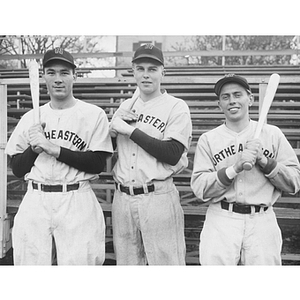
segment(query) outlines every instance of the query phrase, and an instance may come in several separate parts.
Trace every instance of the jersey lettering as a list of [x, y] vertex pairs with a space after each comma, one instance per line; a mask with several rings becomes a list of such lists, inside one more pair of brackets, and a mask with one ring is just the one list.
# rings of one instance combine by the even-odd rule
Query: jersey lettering
[[46, 138], [50, 140], [50, 139], [53, 140], [58, 139], [56, 140], [62, 139], [66, 141], [69, 141], [76, 147], [80, 150], [84, 150], [84, 149], [86, 146], [87, 145], [82, 138], [81, 138], [74, 132], [60, 130], [57, 132], [56, 130], [52, 130], [44, 133]]
[[157, 129], [161, 132], [164, 132], [166, 126], [167, 125], [158, 118], [154, 116], [147, 115], [145, 116], [142, 114], [140, 114], [138, 119], [137, 122], [140, 122], [147, 123], [151, 125]]
[[264, 149], [263, 152], [264, 156], [266, 156], [268, 158], [273, 158], [276, 156], [268, 150], [266, 149]]
[[[213, 161], [214, 166], [215, 166], [222, 161], [227, 158], [236, 154], [235, 147], [235, 145], [232, 145], [214, 154], [212, 159]], [[274, 158], [275, 156], [276, 155], [267, 149], [262, 149], [263, 151], [263, 155], [270, 158]], [[238, 152], [242, 152], [244, 147], [243, 144], [239, 144], [238, 147]]]

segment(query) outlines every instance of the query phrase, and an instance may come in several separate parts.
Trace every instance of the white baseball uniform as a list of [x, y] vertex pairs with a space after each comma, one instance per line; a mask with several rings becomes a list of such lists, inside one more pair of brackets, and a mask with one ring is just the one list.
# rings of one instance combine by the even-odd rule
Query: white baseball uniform
[[[179, 194], [173, 182], [172, 176], [182, 171], [188, 164], [187, 152], [190, 145], [192, 129], [189, 108], [185, 102], [164, 92], [163, 94], [145, 103], [140, 97], [135, 101], [131, 98], [121, 104], [120, 109], [134, 109], [139, 118], [134, 126], [154, 138], [161, 140], [176, 140], [183, 144], [185, 148], [183, 155], [177, 164], [173, 166], [159, 161], [145, 151], [127, 136], [121, 135], [117, 136], [118, 159], [113, 169], [113, 173], [116, 183], [128, 187], [131, 195], [122, 192], [117, 188], [115, 192], [112, 208], [114, 246], [118, 264], [138, 264], [165, 265], [169, 264], [178, 265], [185, 264], [184, 214], [180, 202]], [[144, 189], [144, 194], [133, 195], [133, 190], [136, 186]], [[148, 192], [147, 187], [154, 183], [155, 192]]]
[[[282, 243], [281, 233], [272, 206], [278, 199], [283, 191], [290, 193], [297, 193], [300, 188], [300, 172], [299, 163], [294, 151], [284, 135], [279, 128], [268, 124], [264, 125], [260, 138], [263, 148], [263, 154], [267, 157], [275, 159], [277, 163], [276, 167], [268, 174], [264, 174], [256, 164], [250, 171], [243, 171], [236, 176], [231, 184], [227, 185], [221, 182], [217, 174], [219, 170], [231, 166], [235, 163], [237, 153], [244, 150], [247, 139], [253, 137], [257, 123], [251, 120], [249, 125], [240, 133], [233, 132], [224, 124], [202, 135], [199, 139], [195, 153], [194, 166], [191, 181], [191, 187], [196, 196], [202, 200], [210, 203], [200, 238], [200, 265], [212, 265], [216, 264], [233, 265], [239, 263], [250, 265], [277, 265], [282, 263], [280, 255]], [[251, 213], [238, 213], [233, 211], [233, 202], [250, 206]], [[226, 209], [222, 208], [222, 199], [231, 204]], [[254, 205], [264, 206], [256, 213]]]
[[[51, 264], [52, 235], [55, 240], [58, 264], [90, 265], [103, 264], [105, 257], [105, 224], [102, 210], [93, 191], [90, 186], [89, 181], [97, 178], [98, 175], [85, 173], [70, 166], [43, 152], [36, 159], [30, 172], [25, 175], [25, 179], [28, 183], [28, 189], [20, 206], [14, 222], [12, 241], [14, 250], [14, 264], [38, 264]], [[108, 130], [108, 120], [104, 111], [99, 107], [77, 100], [76, 104], [69, 109], [55, 110], [50, 107], [50, 102], [40, 107], [40, 115], [41, 123], [47, 123], [44, 130], [46, 138], [55, 144], [76, 151], [98, 151], [113, 152], [111, 141]], [[6, 149], [6, 153], [11, 156], [25, 151], [29, 146], [28, 130], [33, 124], [33, 109], [23, 116], [9, 139]], [[48, 185], [63, 185], [63, 192], [45, 192], [41, 190], [41, 184]], [[79, 183], [79, 189], [68, 191], [66, 186]], [[37, 189], [33, 189], [33, 185], [37, 186]]]

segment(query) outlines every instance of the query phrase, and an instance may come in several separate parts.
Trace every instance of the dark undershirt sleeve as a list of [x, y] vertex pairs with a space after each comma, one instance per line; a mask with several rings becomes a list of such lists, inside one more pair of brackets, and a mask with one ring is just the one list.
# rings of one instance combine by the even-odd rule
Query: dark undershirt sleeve
[[81, 171], [93, 174], [97, 174], [101, 173], [104, 169], [106, 165], [106, 160], [111, 154], [107, 152], [101, 151], [87, 151], [85, 152], [73, 151], [69, 149], [61, 147], [60, 155], [57, 160], [75, 168]]
[[38, 154], [33, 151], [30, 146], [22, 153], [17, 154], [11, 157], [11, 165], [12, 171], [15, 176], [19, 178], [23, 177], [28, 173], [29, 173], [35, 161], [38, 156]]
[[263, 168], [260, 167], [260, 168], [264, 174], [268, 174], [272, 172], [270, 171], [273, 171], [277, 165], [277, 163], [275, 159], [271, 158], [267, 158], [268, 162], [267, 160], [267, 165]]
[[111, 138], [111, 139], [113, 147], [113, 149], [114, 151], [117, 147], [117, 140], [116, 142], [117, 139], [118, 138], [115, 137]]
[[[104, 169], [106, 165], [106, 158], [111, 154], [103, 151], [92, 151], [82, 152], [74, 151], [61, 147], [60, 155], [57, 160], [75, 168], [81, 171], [93, 174], [97, 174], [101, 173]], [[29, 173], [35, 161], [38, 156], [29, 146], [23, 153], [17, 154], [12, 157], [11, 161], [11, 165], [12, 171], [15, 176], [19, 178], [24, 177], [28, 173]]]
[[180, 159], [184, 151], [184, 146], [179, 142], [175, 140], [159, 140], [152, 137], [148, 135], [140, 130], [136, 128], [131, 135], [130, 138], [133, 141], [146, 151], [148, 153], [154, 157], [159, 161], [165, 163], [175, 166]]

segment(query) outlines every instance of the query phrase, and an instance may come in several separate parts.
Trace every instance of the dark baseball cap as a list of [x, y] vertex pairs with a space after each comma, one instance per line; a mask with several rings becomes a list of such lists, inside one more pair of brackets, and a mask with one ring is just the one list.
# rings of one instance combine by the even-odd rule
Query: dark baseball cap
[[132, 62], [136, 62], [138, 60], [142, 58], [149, 58], [159, 62], [160, 64], [164, 65], [164, 59], [162, 51], [158, 48], [152, 44], [150, 44], [149, 43], [141, 46], [137, 49], [132, 60]]
[[236, 83], [242, 86], [248, 91], [251, 93], [251, 90], [249, 85], [247, 81], [244, 77], [234, 74], [226, 74], [225, 76], [218, 81], [217, 82], [215, 85], [214, 90], [217, 96], [219, 96], [222, 88], [225, 84], [230, 83]]
[[49, 50], [44, 54], [43, 61], [43, 68], [49, 62], [55, 60], [60, 60], [69, 63], [74, 68], [76, 68], [76, 66], [74, 63], [74, 59], [72, 55], [70, 53], [63, 49], [59, 47], [54, 48], [56, 49]]

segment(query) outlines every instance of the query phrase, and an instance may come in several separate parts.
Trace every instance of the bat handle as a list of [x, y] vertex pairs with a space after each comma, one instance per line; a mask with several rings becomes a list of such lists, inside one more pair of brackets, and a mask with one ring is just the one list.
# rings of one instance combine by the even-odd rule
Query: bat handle
[[247, 170], [251, 170], [253, 166], [250, 162], [245, 162], [243, 165], [243, 169], [249, 171]]

